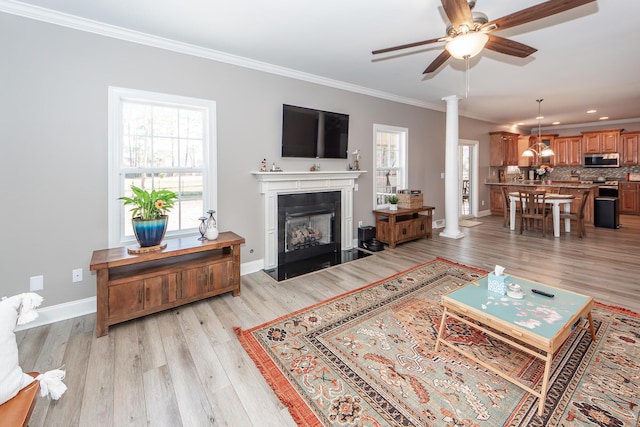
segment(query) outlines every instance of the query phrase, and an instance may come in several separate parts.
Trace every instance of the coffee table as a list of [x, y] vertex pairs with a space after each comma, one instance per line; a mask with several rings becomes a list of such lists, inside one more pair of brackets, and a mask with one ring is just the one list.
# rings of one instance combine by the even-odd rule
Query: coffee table
[[[441, 343], [446, 345], [507, 380], [539, 398], [538, 415], [542, 415], [548, 389], [552, 358], [555, 351], [559, 349], [576, 327], [589, 330], [593, 341], [596, 339], [591, 314], [593, 303], [592, 297], [556, 288], [536, 282], [512, 276], [510, 282], [520, 285], [525, 298], [518, 299], [488, 291], [488, 277], [486, 276], [450, 293], [442, 296], [443, 313], [435, 348], [437, 352]], [[485, 333], [535, 357], [544, 361], [545, 365], [541, 389], [537, 391], [518, 380], [497, 369], [490, 361], [481, 360], [474, 355], [447, 341], [444, 333], [447, 318], [453, 318]], [[556, 295], [552, 298], [531, 293], [532, 288]]]

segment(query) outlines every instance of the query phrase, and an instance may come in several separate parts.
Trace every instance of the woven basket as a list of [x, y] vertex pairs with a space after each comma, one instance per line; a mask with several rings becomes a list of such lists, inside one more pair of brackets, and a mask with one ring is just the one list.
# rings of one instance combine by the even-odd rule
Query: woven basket
[[423, 194], [397, 194], [399, 200], [398, 203], [398, 207], [404, 209], [410, 209], [421, 208], [423, 205]]

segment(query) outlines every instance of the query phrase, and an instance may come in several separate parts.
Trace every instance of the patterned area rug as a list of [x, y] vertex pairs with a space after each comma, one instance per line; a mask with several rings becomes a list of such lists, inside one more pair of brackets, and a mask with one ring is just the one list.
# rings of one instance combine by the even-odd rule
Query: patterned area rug
[[[442, 311], [440, 304], [440, 296], [482, 276], [487, 272], [438, 258], [410, 270], [246, 331], [237, 330], [240, 341], [298, 424], [304, 426], [639, 426], [640, 393], [640, 315], [624, 310], [597, 305], [592, 312], [598, 341], [592, 342], [589, 333], [578, 327], [554, 357], [550, 388], [542, 417], [537, 416], [537, 398], [444, 346], [437, 354], [434, 349]], [[493, 361], [507, 372], [533, 387], [541, 381], [543, 366], [538, 360], [493, 338], [453, 320], [447, 322], [448, 339]]]

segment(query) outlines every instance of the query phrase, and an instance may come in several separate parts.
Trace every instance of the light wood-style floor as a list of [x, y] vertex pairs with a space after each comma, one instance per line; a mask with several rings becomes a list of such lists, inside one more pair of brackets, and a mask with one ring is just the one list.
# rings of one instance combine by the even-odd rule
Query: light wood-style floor
[[44, 371], [62, 366], [66, 369], [68, 392], [56, 403], [40, 398], [31, 420], [30, 426], [205, 426], [295, 426], [286, 408], [280, 403], [235, 337], [233, 327], [248, 328], [372, 282], [439, 256], [468, 265], [491, 270], [496, 263], [505, 266], [508, 273], [591, 295], [599, 302], [640, 311], [640, 217], [623, 216], [621, 230], [587, 227], [587, 237], [581, 240], [574, 234], [543, 238], [540, 232], [527, 231], [522, 235], [502, 227], [502, 217], [480, 217], [483, 224], [472, 228], [462, 228], [464, 239], [441, 238], [437, 229], [433, 239], [400, 244], [395, 250], [386, 249], [370, 257], [287, 281], [278, 283], [262, 272], [242, 276], [242, 296], [223, 295], [170, 311], [112, 327], [108, 336], [96, 339], [94, 331], [95, 315], [89, 315], [17, 333], [22, 367], [26, 370]]

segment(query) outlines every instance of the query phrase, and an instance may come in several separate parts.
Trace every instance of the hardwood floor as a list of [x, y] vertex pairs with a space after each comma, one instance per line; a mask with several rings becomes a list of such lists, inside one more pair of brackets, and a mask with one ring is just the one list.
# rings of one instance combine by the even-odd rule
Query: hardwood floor
[[401, 244], [394, 250], [387, 249], [372, 256], [346, 264], [278, 283], [261, 271], [242, 277], [242, 295], [235, 298], [228, 294], [112, 327], [108, 336], [95, 339], [95, 315], [90, 315], [18, 332], [21, 366], [26, 370], [44, 371], [63, 366], [66, 371], [67, 393], [58, 401], [38, 400], [29, 426], [204, 426], [295, 426], [286, 408], [281, 404], [235, 337], [234, 327], [248, 328], [362, 286], [438, 256], [464, 264], [490, 270], [497, 264], [505, 266], [508, 273], [591, 295], [602, 304], [621, 306], [640, 313], [640, 217], [622, 216], [620, 230], [587, 227], [587, 236], [580, 240], [576, 234], [542, 238], [540, 231], [526, 231], [521, 235], [502, 227], [502, 216], [478, 218], [483, 224], [472, 228], [460, 228], [466, 237], [456, 240], [439, 237], [440, 230], [434, 230], [434, 238]]

